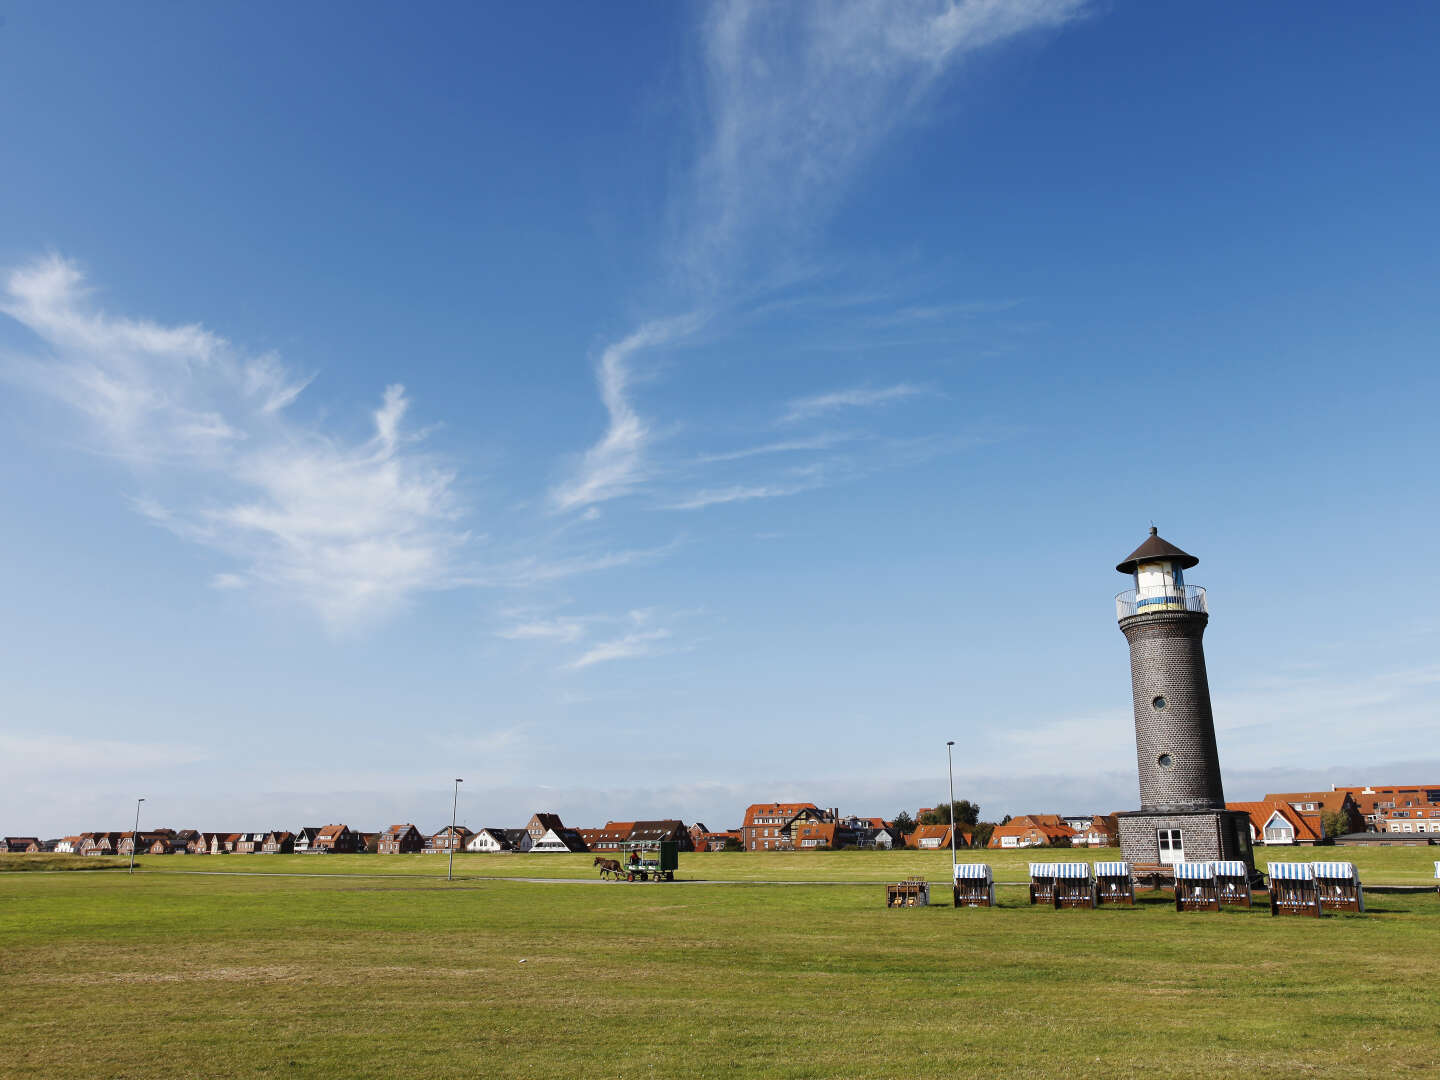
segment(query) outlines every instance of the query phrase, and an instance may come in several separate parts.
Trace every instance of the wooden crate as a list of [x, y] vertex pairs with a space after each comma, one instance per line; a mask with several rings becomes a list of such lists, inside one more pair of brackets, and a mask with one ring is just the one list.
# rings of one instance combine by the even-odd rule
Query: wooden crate
[[929, 906], [929, 883], [922, 879], [908, 879], [904, 881], [886, 886], [886, 907], [906, 907]]

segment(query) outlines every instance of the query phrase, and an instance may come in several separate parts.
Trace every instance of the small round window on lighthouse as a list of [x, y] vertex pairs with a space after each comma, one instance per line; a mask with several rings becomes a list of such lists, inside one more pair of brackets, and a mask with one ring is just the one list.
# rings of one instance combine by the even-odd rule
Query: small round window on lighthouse
[[1157, 763], [1160, 768], [1168, 770], [1173, 767], [1173, 759], [1171, 755], [1167, 753], [1162, 753], [1157, 759]]
[[1162, 696], [1156, 696], [1152, 702], [1154, 709], [1159, 710], [1163, 710], [1166, 706], [1166, 699]]

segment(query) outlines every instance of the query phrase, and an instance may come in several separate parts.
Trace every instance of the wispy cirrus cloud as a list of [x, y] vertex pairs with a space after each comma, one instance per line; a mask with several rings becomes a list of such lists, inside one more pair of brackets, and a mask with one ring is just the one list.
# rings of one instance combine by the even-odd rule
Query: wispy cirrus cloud
[[651, 426], [641, 418], [630, 401], [634, 357], [648, 349], [675, 344], [694, 332], [703, 321], [699, 315], [691, 314], [646, 323], [625, 338], [604, 348], [597, 366], [597, 379], [608, 420], [605, 435], [584, 454], [569, 478], [551, 489], [551, 502], [558, 511], [584, 508], [632, 493], [647, 475], [646, 453], [653, 434]]
[[899, 383], [886, 388], [857, 387], [833, 391], [797, 399], [790, 402], [781, 422], [790, 423], [806, 420], [845, 409], [863, 408], [884, 405], [926, 393], [925, 388], [907, 383]]
[[604, 663], [620, 660], [655, 656], [667, 650], [665, 645], [673, 635], [666, 627], [629, 633], [610, 640], [598, 643], [564, 666], [569, 670], [580, 670]]
[[573, 643], [583, 636], [586, 631], [584, 620], [573, 618], [555, 618], [534, 620], [520, 623], [496, 632], [499, 637], [509, 640], [529, 640], [548, 641], [560, 643]]
[[[1083, 12], [1085, 0], [854, 0], [818, 5], [731, 0], [713, 5], [699, 23], [702, 106], [697, 116], [697, 150], [670, 208], [666, 254], [692, 310], [724, 311], [739, 290], [754, 294], [756, 281], [784, 281], [805, 275], [806, 249], [854, 178], [898, 129], [913, 124], [936, 86], [968, 56], [1032, 32], [1061, 26]], [[639, 491], [653, 475], [649, 458], [654, 428], [630, 398], [635, 360], [643, 351], [676, 345], [689, 332], [669, 320], [648, 323], [604, 349], [597, 377], [610, 424], [567, 479], [552, 490], [551, 501], [557, 511], [584, 509]], [[796, 419], [863, 401], [816, 400], [799, 407]], [[729, 487], [730, 501], [745, 497], [739, 487]]]
[[696, 461], [704, 464], [730, 462], [756, 457], [810, 451], [827, 450], [841, 444], [853, 441], [863, 436], [853, 433], [830, 433], [808, 438], [772, 442], [730, 451], [712, 453], [700, 455]]
[[313, 379], [287, 369], [275, 355], [252, 356], [198, 325], [174, 326], [109, 315], [95, 306], [81, 270], [71, 261], [53, 255], [13, 269], [5, 275], [0, 310], [35, 333], [42, 347], [4, 360], [5, 377], [68, 406], [85, 419], [101, 450], [146, 468], [146, 477], [171, 489], [168, 499], [138, 498], [133, 503], [147, 517], [176, 534], [221, 552], [240, 565], [215, 577], [215, 586], [230, 589], [252, 584], [269, 585], [316, 611], [337, 630], [385, 612], [419, 590], [450, 587], [455, 581], [457, 554], [467, 541], [454, 491], [454, 472], [420, 449], [421, 438], [404, 426], [410, 403], [401, 384], [388, 385], [371, 417], [371, 433], [358, 439], [335, 436], [286, 413]]

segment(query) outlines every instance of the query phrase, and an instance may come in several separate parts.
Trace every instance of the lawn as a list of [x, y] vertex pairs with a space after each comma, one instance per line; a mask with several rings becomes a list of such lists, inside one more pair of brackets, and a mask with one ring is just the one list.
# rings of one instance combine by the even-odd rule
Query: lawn
[[[1019, 890], [1006, 890], [999, 910], [886, 909], [877, 885], [533, 884], [480, 877], [499, 860], [470, 856], [453, 886], [435, 878], [443, 860], [426, 859], [430, 877], [340, 875], [405, 860], [374, 857], [150, 859], [166, 866], [325, 863], [334, 874], [274, 877], [161, 873], [0, 873], [0, 995], [7, 1023], [0, 1077], [569, 1077], [700, 1076], [809, 1077], [1048, 1076], [1147, 1077], [1176, 1071], [1208, 1077], [1274, 1074], [1288, 1077], [1429, 1076], [1439, 1072], [1440, 901], [1434, 894], [1374, 895], [1367, 916], [1277, 920], [1256, 911], [1179, 915], [1159, 896], [1133, 910], [1055, 911], [1023, 907]], [[719, 866], [732, 879], [798, 877], [789, 867], [830, 868], [832, 880], [860, 874], [881, 855], [682, 856], [682, 871]]]
[[[893, 851], [683, 853], [679, 878], [737, 882], [885, 882], [918, 875], [938, 884], [949, 881], [949, 851]], [[314, 855], [140, 856], [136, 866], [145, 871], [191, 871], [249, 873], [445, 876], [447, 859], [443, 855]], [[1433, 870], [1440, 848], [1424, 847], [1364, 848], [1257, 848], [1256, 865], [1262, 868], [1269, 861], [1345, 860], [1355, 863], [1366, 885], [1433, 885]], [[455, 859], [455, 876], [462, 878], [526, 877], [541, 878], [596, 878], [592, 855], [546, 854], [460, 854]], [[998, 882], [1026, 882], [1030, 861], [1119, 859], [1117, 849], [1032, 849], [959, 852], [960, 861], [990, 862]], [[88, 868], [92, 860], [123, 864], [125, 860], [95, 860], [73, 856], [0, 855], [0, 870], [41, 865], [27, 860], [47, 860], [47, 870], [69, 866]]]

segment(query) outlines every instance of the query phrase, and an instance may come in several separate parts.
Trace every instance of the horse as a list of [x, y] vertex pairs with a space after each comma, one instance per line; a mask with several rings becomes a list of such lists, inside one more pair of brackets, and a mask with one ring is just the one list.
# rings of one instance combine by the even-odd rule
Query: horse
[[618, 878], [622, 873], [622, 868], [620, 862], [615, 859], [607, 859], [596, 855], [592, 865], [600, 867], [600, 875], [603, 880], [608, 875], [612, 875]]

